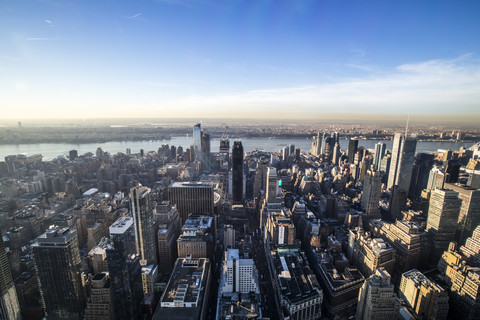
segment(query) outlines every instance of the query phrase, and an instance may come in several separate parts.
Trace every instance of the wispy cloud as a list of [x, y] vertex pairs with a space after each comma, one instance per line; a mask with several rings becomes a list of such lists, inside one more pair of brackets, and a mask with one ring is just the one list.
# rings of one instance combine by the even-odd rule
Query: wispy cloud
[[291, 115], [320, 115], [326, 112], [355, 112], [359, 113], [386, 114], [410, 113], [415, 114], [465, 114], [480, 118], [480, 109], [477, 104], [480, 99], [480, 62], [471, 56], [463, 56], [453, 59], [443, 59], [399, 65], [395, 69], [379, 74], [368, 74], [361, 78], [347, 79], [333, 83], [320, 84], [265, 90], [253, 90], [245, 92], [196, 96], [162, 102], [162, 105], [169, 105], [180, 111], [188, 109], [205, 110], [237, 110], [241, 113], [259, 112], [276, 114], [295, 111]]
[[50, 27], [54, 27], [54, 25], [52, 21], [48, 19], [44, 19], [44, 22], [48, 24]]
[[213, 5], [213, 3], [207, 0], [155, 0], [155, 2], [168, 4], [173, 5], [181, 6], [185, 7], [189, 7], [189, 8], [193, 7], [197, 5]]
[[31, 41], [46, 41], [53, 40], [56, 38], [40, 37], [27, 37], [26, 40]]
[[137, 13], [133, 15], [128, 17], [128, 19], [134, 19], [139, 17], [143, 15], [142, 13]]

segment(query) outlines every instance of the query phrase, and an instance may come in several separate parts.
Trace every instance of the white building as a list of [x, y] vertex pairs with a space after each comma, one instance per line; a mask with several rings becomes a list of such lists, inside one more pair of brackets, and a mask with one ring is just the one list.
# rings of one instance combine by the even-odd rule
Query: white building
[[224, 268], [223, 273], [224, 271], [225, 281], [221, 292], [227, 293], [231, 293], [235, 292], [246, 293], [252, 292], [259, 293], [258, 277], [258, 273], [254, 263], [253, 259], [246, 259], [240, 258], [239, 251], [238, 249], [228, 249], [225, 255]]

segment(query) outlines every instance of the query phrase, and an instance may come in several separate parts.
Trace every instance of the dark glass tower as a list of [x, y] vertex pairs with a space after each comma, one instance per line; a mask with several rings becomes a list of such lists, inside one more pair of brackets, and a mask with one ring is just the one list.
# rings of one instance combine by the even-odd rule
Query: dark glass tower
[[434, 162], [434, 155], [425, 153], [416, 153], [412, 172], [412, 176], [410, 185], [409, 196], [412, 199], [417, 199], [421, 194], [422, 190], [426, 188], [429, 177], [430, 171], [432, 169]]
[[19, 304], [15, 287], [13, 281], [9, 264], [5, 248], [3, 241], [2, 235], [0, 232], [0, 319], [10, 320], [14, 320], [21, 319]]
[[243, 201], [243, 147], [241, 141], [235, 141], [232, 150], [232, 188], [233, 204], [241, 204]]
[[348, 158], [348, 163], [354, 164], [355, 155], [357, 151], [358, 147], [358, 140], [352, 139], [351, 140], [350, 138], [347, 152]]
[[84, 309], [85, 300], [80, 271], [82, 263], [78, 246], [78, 239], [76, 230], [68, 228], [61, 228], [51, 227], [47, 232], [37, 238], [37, 242], [32, 246], [35, 263], [40, 281], [45, 310], [49, 319], [81, 319], [81, 315]]

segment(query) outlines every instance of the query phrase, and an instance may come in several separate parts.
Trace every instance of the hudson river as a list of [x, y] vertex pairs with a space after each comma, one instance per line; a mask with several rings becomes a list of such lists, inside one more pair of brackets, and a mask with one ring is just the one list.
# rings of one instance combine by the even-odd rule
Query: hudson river
[[[0, 162], [8, 155], [24, 154], [28, 155], [41, 154], [46, 161], [56, 158], [58, 156], [67, 156], [69, 151], [75, 149], [80, 156], [88, 152], [95, 154], [97, 147], [101, 147], [103, 150], [113, 154], [120, 152], [125, 153], [127, 148], [130, 148], [132, 153], [138, 153], [142, 148], [145, 152], [152, 151], [156, 151], [163, 144], [173, 145], [177, 147], [182, 146], [184, 150], [190, 146], [193, 142], [192, 137], [173, 137], [169, 140], [149, 141], [129, 141], [117, 142], [72, 144], [62, 143], [36, 144], [0, 145]], [[274, 138], [245, 139], [239, 138], [230, 138], [230, 145], [232, 148], [234, 140], [241, 140], [243, 147], [246, 152], [259, 148], [269, 152], [274, 151], [278, 151], [287, 145], [292, 144], [304, 150], [311, 150], [312, 139], [306, 139], [294, 138], [290, 139]], [[450, 149], [456, 152], [462, 146], [469, 147], [473, 145], [473, 142], [429, 141], [419, 141], [417, 144], [416, 152], [433, 152], [439, 149]], [[369, 149], [374, 149], [375, 144], [379, 142], [385, 142], [388, 150], [392, 148], [392, 141], [388, 140], [359, 140], [359, 147], [363, 147]], [[211, 152], [218, 152], [219, 148], [219, 138], [211, 139]], [[340, 146], [342, 150], [346, 150], [348, 145], [348, 140], [340, 139]]]

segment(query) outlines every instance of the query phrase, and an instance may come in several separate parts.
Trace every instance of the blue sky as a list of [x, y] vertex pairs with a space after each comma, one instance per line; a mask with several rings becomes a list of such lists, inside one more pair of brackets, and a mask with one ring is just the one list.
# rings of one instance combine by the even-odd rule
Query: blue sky
[[308, 118], [332, 115], [402, 116], [407, 113], [422, 116], [434, 113], [435, 117], [480, 118], [480, 1], [267, 1], [263, 0], [247, 1], [162, 0], [152, 1], [37, 1], [5, 0], [0, 3], [0, 107], [5, 118], [20, 119], [31, 117], [56, 118], [129, 117], [241, 117]]

